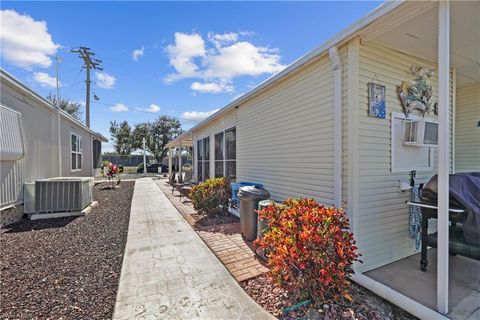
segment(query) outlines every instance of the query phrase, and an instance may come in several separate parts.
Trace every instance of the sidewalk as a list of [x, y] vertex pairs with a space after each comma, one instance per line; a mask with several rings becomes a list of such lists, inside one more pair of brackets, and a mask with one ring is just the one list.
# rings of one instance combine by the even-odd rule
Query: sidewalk
[[245, 293], [220, 262], [150, 178], [136, 180], [131, 210], [129, 230], [116, 304], [113, 319], [272, 319], [273, 317], [257, 304]]

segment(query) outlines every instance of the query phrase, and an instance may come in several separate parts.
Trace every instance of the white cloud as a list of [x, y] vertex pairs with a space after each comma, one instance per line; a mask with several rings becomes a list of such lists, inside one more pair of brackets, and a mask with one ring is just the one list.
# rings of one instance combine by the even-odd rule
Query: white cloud
[[204, 64], [206, 65], [205, 76], [209, 78], [231, 79], [235, 77], [248, 75], [249, 76], [257, 76], [266, 73], [270, 74], [277, 73], [285, 67], [280, 62], [280, 55], [278, 55], [276, 50], [264, 47], [258, 47], [248, 42], [237, 42], [229, 46], [220, 48], [217, 54], [208, 56], [204, 60]]
[[[42, 72], [34, 72], [33, 75], [33, 79], [42, 86], [44, 87], [51, 88], [56, 88], [56, 79], [55, 77], [51, 77], [49, 74]], [[61, 82], [59, 82], [59, 86], [61, 86]]]
[[96, 83], [99, 87], [106, 89], [111, 89], [113, 88], [116, 81], [116, 79], [115, 77], [104, 72], [96, 72], [95, 75], [97, 80]]
[[41, 67], [49, 67], [52, 63], [50, 56], [55, 54], [60, 45], [54, 43], [51, 36], [48, 32], [46, 21], [36, 21], [31, 16], [18, 14], [15, 10], [0, 10], [0, 25], [1, 29], [0, 36], [1, 54], [2, 58], [15, 65], [21, 67], [26, 67], [30, 65], [35, 64]]
[[189, 111], [182, 113], [182, 118], [186, 119], [187, 120], [198, 121], [198, 122], [203, 120], [207, 118], [215, 113], [221, 109], [216, 109], [209, 111], [205, 112], [197, 111]]
[[160, 106], [153, 104], [152, 104], [147, 108], [138, 108], [137, 110], [142, 112], [153, 113], [157, 113], [161, 110]]
[[204, 39], [198, 34], [186, 34], [177, 32], [175, 35], [175, 43], [167, 46], [166, 50], [170, 60], [170, 65], [174, 67], [177, 73], [170, 74], [165, 77], [165, 82], [170, 83], [185, 78], [198, 76], [198, 72], [199, 68], [193, 59], [204, 56], [206, 52]]
[[195, 82], [191, 84], [191, 89], [198, 92], [203, 93], [214, 93], [229, 92], [233, 92], [235, 88], [231, 85], [227, 83], [223, 82], [207, 82], [205, 83]]
[[144, 54], [144, 49], [145, 49], [143, 45], [140, 49], [135, 49], [132, 53], [132, 60], [134, 61], [138, 61], [140, 57], [142, 57]]
[[110, 110], [114, 112], [125, 112], [129, 111], [129, 109], [126, 105], [121, 103], [118, 103], [113, 106], [110, 107]]
[[170, 59], [170, 63], [177, 72], [166, 76], [164, 80], [168, 83], [187, 78], [194, 78], [203, 80], [203, 82], [192, 82], [191, 89], [203, 93], [233, 92], [235, 88], [232, 83], [234, 78], [242, 76], [258, 76], [262, 74], [274, 74], [286, 67], [280, 63], [281, 57], [278, 53], [278, 49], [274, 48], [257, 46], [247, 41], [239, 41], [239, 37], [253, 34], [249, 32], [229, 33], [218, 34], [210, 32], [207, 37], [210, 44], [208, 48], [200, 34], [193, 34], [175, 33], [175, 44], [168, 45], [167, 50]]

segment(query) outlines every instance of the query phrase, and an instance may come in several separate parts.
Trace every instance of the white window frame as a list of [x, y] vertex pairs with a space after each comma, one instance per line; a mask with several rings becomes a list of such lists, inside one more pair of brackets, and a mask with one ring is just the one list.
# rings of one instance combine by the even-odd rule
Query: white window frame
[[[83, 159], [84, 161], [83, 152], [83, 137], [80, 135], [73, 132], [70, 132], [70, 150], [69, 154], [70, 162], [70, 171], [73, 172], [78, 172], [83, 170]], [[78, 149], [74, 151], [72, 147], [73, 147], [72, 142], [72, 137], [75, 137], [77, 142], [76, 144]], [[72, 162], [72, 155], [75, 154], [76, 160], [76, 168], [72, 168], [73, 163]], [[80, 167], [79, 164], [79, 154], [81, 159], [80, 163]]]
[[[235, 129], [235, 140], [237, 140], [236, 126], [231, 126], [233, 127], [226, 128], [213, 134], [213, 140], [215, 141], [215, 136], [221, 133], [223, 133], [223, 159], [221, 160], [216, 160], [215, 155], [216, 157], [215, 147], [215, 143], [214, 144], [214, 157], [213, 162], [214, 160], [214, 166], [216, 161], [222, 161], [223, 163], [223, 173], [222, 177], [226, 177], [227, 167], [227, 162], [235, 162], [235, 167], [237, 159], [227, 159], [226, 156], [227, 156], [226, 151], [226, 132]], [[215, 165], [214, 168], [215, 170]], [[215, 176], [215, 171], [214, 174]]]

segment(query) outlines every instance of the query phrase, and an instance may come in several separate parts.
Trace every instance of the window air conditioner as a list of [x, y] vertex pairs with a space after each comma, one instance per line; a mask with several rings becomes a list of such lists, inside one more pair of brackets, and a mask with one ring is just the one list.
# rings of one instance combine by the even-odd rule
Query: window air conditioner
[[438, 144], [438, 124], [435, 120], [421, 118], [417, 120], [405, 120], [403, 123], [403, 145], [420, 147], [424, 146], [429, 147], [436, 147]]

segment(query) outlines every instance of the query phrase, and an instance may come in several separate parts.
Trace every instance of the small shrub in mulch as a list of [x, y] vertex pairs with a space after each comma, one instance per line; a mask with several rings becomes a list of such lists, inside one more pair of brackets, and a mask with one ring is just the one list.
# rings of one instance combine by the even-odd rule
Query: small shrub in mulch
[[94, 187], [94, 198], [100, 203], [85, 217], [24, 221], [8, 226], [1, 231], [0, 262], [1, 277], [0, 282], [0, 319], [110, 319], [114, 308], [128, 230], [131, 203], [134, 182], [123, 182], [120, 188], [111, 190], [100, 190], [100, 186]]
[[259, 218], [268, 220], [269, 227], [264, 236], [256, 242], [266, 253], [267, 262], [271, 270], [272, 275], [278, 284], [285, 289], [294, 297], [300, 300], [311, 300], [316, 304], [322, 303], [328, 299], [337, 299], [342, 296], [348, 299], [349, 277], [353, 272], [352, 264], [359, 259], [352, 232], [348, 231], [350, 221], [342, 209], [326, 207], [311, 199], [290, 199], [285, 201], [281, 205], [273, 204], [263, 210], [259, 210]]
[[222, 178], [217, 178], [209, 179], [197, 185], [193, 186], [190, 192], [190, 198], [194, 208], [199, 214], [206, 215], [217, 215], [224, 212], [231, 204], [232, 193], [230, 179], [224, 177]]

